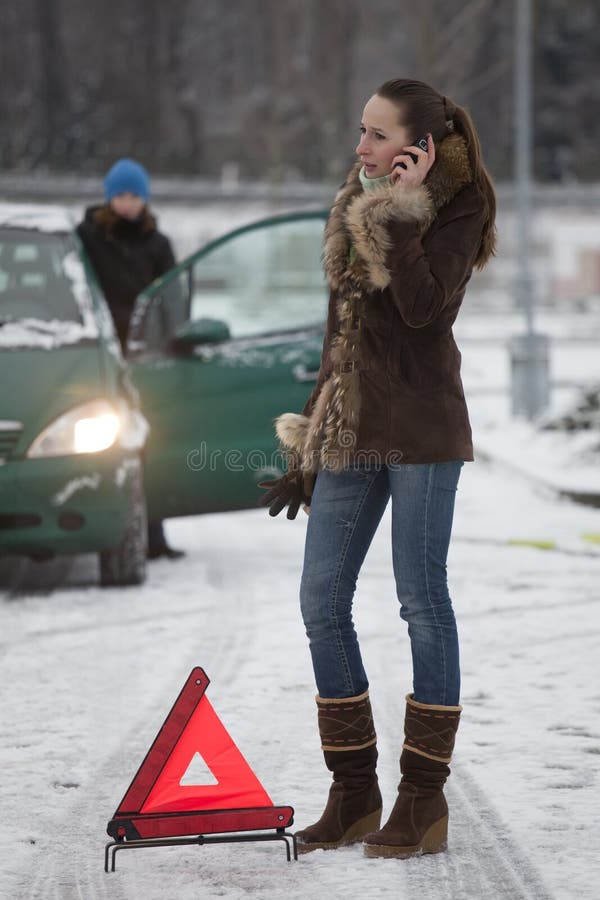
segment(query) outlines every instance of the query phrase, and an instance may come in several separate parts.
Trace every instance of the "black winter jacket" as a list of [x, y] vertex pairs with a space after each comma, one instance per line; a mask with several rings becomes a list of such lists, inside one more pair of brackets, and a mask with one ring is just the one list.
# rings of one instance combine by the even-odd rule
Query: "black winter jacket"
[[121, 346], [125, 346], [130, 317], [137, 295], [155, 279], [162, 275], [175, 265], [175, 258], [168, 238], [158, 231], [155, 218], [145, 209], [140, 219], [132, 222], [119, 216], [107, 205], [88, 207], [83, 220], [76, 229], [89, 256], [111, 311]]

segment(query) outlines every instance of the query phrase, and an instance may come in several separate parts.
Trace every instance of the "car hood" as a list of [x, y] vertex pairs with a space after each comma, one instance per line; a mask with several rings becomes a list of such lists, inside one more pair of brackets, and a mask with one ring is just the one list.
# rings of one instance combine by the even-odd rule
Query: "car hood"
[[80, 347], [76, 346], [57, 348], [51, 352], [37, 349], [22, 349], [0, 352], [0, 419], [21, 422], [24, 426], [17, 450], [22, 452], [45, 426], [67, 410], [79, 404], [105, 395], [105, 388], [98, 344]]

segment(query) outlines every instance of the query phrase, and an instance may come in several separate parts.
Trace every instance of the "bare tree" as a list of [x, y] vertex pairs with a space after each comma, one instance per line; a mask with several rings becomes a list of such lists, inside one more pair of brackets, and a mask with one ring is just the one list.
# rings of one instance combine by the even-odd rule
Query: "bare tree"
[[[393, 77], [415, 77], [426, 81], [471, 111], [482, 138], [486, 160], [496, 176], [512, 174], [514, 4], [485, 0], [333, 0], [181, 0], [43, 0], [0, 0], [2, 31], [0, 61], [0, 163], [6, 168], [48, 168], [98, 173], [119, 155], [137, 155], [155, 172], [219, 175], [225, 164], [237, 164], [243, 177], [342, 179], [353, 156], [362, 105], [381, 82]], [[550, 0], [534, 5], [536, 168], [541, 178], [596, 178], [600, 86], [600, 7], [592, 0]]]

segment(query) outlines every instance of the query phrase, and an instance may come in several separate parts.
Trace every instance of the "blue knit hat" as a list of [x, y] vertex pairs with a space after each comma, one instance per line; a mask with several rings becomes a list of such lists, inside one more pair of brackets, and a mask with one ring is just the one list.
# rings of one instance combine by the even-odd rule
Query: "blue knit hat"
[[147, 201], [150, 193], [150, 179], [148, 173], [144, 167], [133, 159], [123, 158], [116, 161], [107, 173], [104, 179], [106, 201], [110, 201], [113, 197], [121, 193], [130, 192]]

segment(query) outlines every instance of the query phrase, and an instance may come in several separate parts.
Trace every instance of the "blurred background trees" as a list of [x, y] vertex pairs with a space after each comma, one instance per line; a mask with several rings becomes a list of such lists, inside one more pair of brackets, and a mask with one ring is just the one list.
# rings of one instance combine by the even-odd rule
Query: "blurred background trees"
[[[224, 169], [242, 178], [340, 180], [353, 155], [362, 106], [378, 84], [390, 77], [411, 76], [425, 80], [470, 110], [479, 128], [488, 165], [498, 179], [512, 174], [514, 5], [512, 0], [367, 0], [170, 0], [0, 0], [2, 31], [0, 37], [0, 167], [5, 170], [67, 172], [84, 175], [101, 172], [119, 155], [132, 155], [142, 160], [154, 173], [222, 176]], [[600, 5], [592, 0], [539, 0], [534, 4], [535, 176], [540, 181], [596, 180], [600, 121]]]

